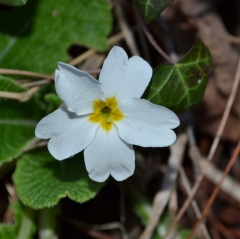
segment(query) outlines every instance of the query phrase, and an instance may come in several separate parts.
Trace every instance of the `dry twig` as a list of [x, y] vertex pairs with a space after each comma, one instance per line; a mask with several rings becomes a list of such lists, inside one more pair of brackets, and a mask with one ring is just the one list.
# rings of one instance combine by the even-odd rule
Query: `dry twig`
[[235, 36], [228, 34], [228, 40], [232, 43], [236, 44], [240, 44], [240, 37], [239, 36]]
[[[181, 167], [180, 166], [179, 171], [181, 179], [181, 180], [188, 195], [190, 195], [191, 189], [190, 184], [185, 173], [184, 169]], [[196, 200], [194, 198], [191, 202], [192, 207], [195, 213], [197, 218], [199, 218], [201, 217], [201, 213]], [[208, 231], [206, 226], [205, 223], [201, 223], [201, 230], [204, 237], [204, 238], [208, 239], [212, 239], [211, 238]]]
[[[207, 156], [208, 161], [211, 161], [216, 149], [224, 129], [228, 117], [235, 98], [239, 83], [240, 79], [240, 57], [239, 60], [237, 70], [234, 81], [232, 87], [231, 93], [228, 99], [228, 101], [219, 127], [210, 150], [208, 157]], [[167, 237], [167, 236], [175, 226], [177, 223], [181, 218], [189, 206], [203, 179], [206, 172], [208, 168], [209, 164], [206, 164], [201, 174], [196, 180], [196, 181], [192, 189], [190, 194], [184, 203], [173, 221], [169, 227], [167, 232], [163, 238], [164, 239]]]
[[126, 230], [124, 226], [119, 222], [115, 222], [98, 225], [91, 225], [74, 220], [70, 219], [66, 217], [62, 216], [62, 219], [67, 222], [69, 223], [76, 228], [87, 233], [89, 235], [95, 238], [100, 239], [114, 239], [116, 238], [102, 233], [98, 231], [105, 230], [112, 230], [119, 229], [122, 234], [122, 238], [124, 239], [128, 239], [128, 236], [126, 236]]
[[124, 36], [124, 38], [133, 56], [134, 55], [140, 55], [138, 48], [131, 30], [127, 23], [127, 22], [124, 15], [121, 7], [120, 4], [116, 4], [115, 6], [116, 18], [117, 16], [118, 23]]
[[[54, 73], [50, 76], [48, 76], [32, 72], [14, 70], [1, 69], [4, 70], [10, 74], [9, 72], [15, 72], [17, 75], [17, 71], [21, 76], [21, 74], [28, 75], [26, 74], [33, 76], [41, 78], [43, 77], [47, 79], [31, 83], [27, 83], [24, 85], [25, 87], [34, 86], [34, 87], [30, 89], [26, 92], [17, 93], [15, 92], [8, 92], [0, 91], [0, 98], [6, 98], [20, 100], [18, 101], [24, 102], [30, 99], [31, 96], [39, 90], [41, 85], [48, 84], [50, 79], [54, 79]], [[89, 57], [96, 53], [96, 51], [92, 49], [89, 50], [73, 60], [68, 64], [75, 65], [80, 63]], [[123, 33], [121, 32], [117, 34], [108, 39], [108, 44], [111, 45], [115, 44], [123, 38]], [[96, 72], [99, 72], [98, 68]]]
[[234, 151], [232, 156], [227, 165], [221, 178], [221, 179], [218, 184], [215, 188], [211, 195], [211, 196], [207, 202], [207, 203], [202, 213], [201, 218], [200, 217], [194, 226], [189, 236], [188, 235], [188, 239], [192, 239], [196, 232], [199, 226], [207, 215], [209, 211], [209, 210], [213, 203], [221, 187], [221, 185], [229, 172], [234, 163], [238, 157], [240, 150], [240, 139]]
[[31, 77], [42, 78], [46, 78], [50, 76], [38, 73], [27, 71], [18, 70], [8, 69], [0, 69], [0, 74], [16, 75], [31, 76]]
[[37, 86], [35, 87], [34, 87], [25, 92], [15, 93], [17, 92], [8, 92], [0, 91], [0, 98], [6, 98], [19, 100], [21, 102], [25, 102], [31, 98], [33, 94], [37, 92], [40, 88], [41, 87]]
[[212, 215], [211, 214], [209, 218], [214, 227], [225, 237], [223, 238], [232, 239], [236, 239], [232, 234], [230, 230], [220, 222], [217, 218]]
[[146, 227], [142, 234], [140, 235], [139, 239], [150, 239], [153, 233], [153, 232], [157, 225], [161, 215], [165, 207], [168, 202], [173, 189], [174, 189], [177, 176], [178, 169], [181, 164], [187, 141], [187, 135], [185, 134], [181, 134], [180, 136], [179, 134], [177, 141], [170, 148], [171, 152], [168, 163], [168, 167], [163, 180], [162, 186], [159, 192], [155, 195], [153, 205], [152, 211]]

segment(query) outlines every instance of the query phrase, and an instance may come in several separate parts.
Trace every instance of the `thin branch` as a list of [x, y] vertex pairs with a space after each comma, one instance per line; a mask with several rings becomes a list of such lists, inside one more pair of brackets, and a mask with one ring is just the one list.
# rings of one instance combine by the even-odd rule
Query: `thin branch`
[[82, 62], [96, 53], [97, 52], [93, 49], [90, 49], [88, 50], [82, 54], [70, 61], [68, 64], [73, 65], [77, 65], [81, 63]]
[[0, 98], [6, 98], [20, 100], [21, 98], [21, 93], [10, 92], [0, 91]]
[[134, 55], [140, 55], [139, 51], [136, 44], [134, 37], [130, 28], [128, 25], [124, 15], [121, 7], [119, 3], [118, 2], [115, 6], [115, 11], [119, 26], [120, 27], [123, 34], [126, 42], [133, 56]]
[[[49, 80], [44, 79], [44, 80], [37, 81], [31, 82], [29, 82], [22, 84], [22, 87], [30, 87], [44, 85], [49, 83]], [[92, 70], [87, 70], [86, 72], [90, 74], [96, 74], [100, 73], [101, 69], [94, 69]], [[52, 80], [54, 78], [53, 76]]]
[[95, 225], [91, 226], [92, 229], [97, 230], [108, 230], [119, 229], [121, 231], [122, 237], [124, 239], [129, 239], [129, 237], [127, 233], [126, 229], [122, 223], [116, 222], [112, 222], [110, 223], [99, 225]]
[[232, 156], [227, 165], [221, 178], [221, 179], [218, 184], [215, 188], [211, 195], [211, 196], [207, 202], [207, 203], [202, 213], [201, 218], [200, 217], [194, 226], [189, 236], [188, 235], [188, 239], [192, 239], [194, 236], [199, 226], [207, 215], [209, 211], [209, 210], [213, 203], [221, 187], [221, 185], [232, 167], [238, 157], [240, 150], [240, 139], [234, 151]]
[[[122, 234], [122, 238], [124, 239], [128, 239], [128, 237], [125, 237], [126, 233], [125, 235], [126, 230], [122, 223], [117, 222], [113, 222], [99, 225], [92, 225], [80, 222], [79, 221], [70, 219], [64, 216], [61, 217], [61, 218], [76, 228], [85, 232], [89, 235], [90, 235], [96, 238], [103, 239], [105, 235], [105, 238], [113, 239], [116, 238], [111, 236], [104, 234], [98, 231], [105, 230], [112, 230], [119, 229]], [[96, 235], [99, 237], [97, 237], [93, 236]]]
[[[220, 125], [218, 129], [217, 134], [215, 137], [209, 153], [208, 158], [207, 156], [208, 161], [211, 161], [224, 129], [232, 106], [235, 98], [239, 83], [240, 79], [240, 59], [239, 57], [238, 65], [231, 91], [231, 93], [229, 96]], [[197, 178], [195, 183], [190, 194], [182, 206], [175, 218], [172, 222], [163, 238], [164, 239], [166, 239], [167, 236], [176, 225], [179, 221], [189, 206], [200, 185], [209, 166], [209, 162], [208, 164], [206, 164], [202, 171], [201, 176], [200, 174]]]
[[33, 94], [37, 92], [40, 88], [41, 87], [38, 86], [34, 87], [25, 92], [15, 93], [17, 92], [8, 92], [0, 91], [0, 98], [5, 98], [14, 99], [18, 100], [22, 102], [25, 102], [31, 98]]
[[[32, 95], [40, 89], [40, 86], [50, 83], [48, 81], [54, 79], [54, 72], [53, 74], [49, 76], [36, 73], [32, 72], [13, 70], [1, 69], [4, 70], [10, 74], [11, 71], [13, 73], [26, 74], [37, 77], [42, 78], [46, 78], [40, 81], [26, 83], [25, 82], [24, 87], [30, 87], [35, 86], [29, 90], [30, 91], [20, 93], [12, 92], [6, 92], [0, 91], [0, 98], [5, 98], [14, 99], [24, 102], [22, 101], [27, 101]], [[87, 59], [89, 57], [96, 53], [96, 51], [92, 49], [91, 49], [69, 62], [69, 64], [74, 65], [76, 65]], [[122, 39], [123, 39], [123, 33], [121, 32], [117, 34], [108, 39], [108, 43], [109, 45], [113, 45], [115, 44]], [[100, 69], [95, 70], [90, 71], [89, 70], [90, 74], [98, 73]]]
[[[190, 157], [192, 161], [194, 166], [194, 170], [197, 171], [197, 177], [201, 172], [201, 170], [206, 166], [204, 165], [209, 164], [208, 169], [205, 174], [206, 179], [207, 178], [215, 184], [219, 183], [218, 182], [221, 178], [223, 174], [222, 170], [218, 169], [215, 165], [211, 163], [203, 156], [201, 154], [195, 142], [195, 139], [193, 129], [191, 125], [190, 124], [187, 128], [187, 132], [188, 134], [190, 147], [189, 148], [189, 157]], [[225, 179], [221, 186], [221, 190], [222, 190], [236, 200], [240, 202], [240, 184], [234, 179], [229, 175], [225, 178]]]
[[140, 235], [139, 239], [150, 239], [152, 236], [153, 232], [157, 225], [159, 221], [161, 215], [170, 197], [171, 193], [175, 186], [177, 175], [178, 169], [181, 164], [187, 141], [187, 136], [186, 134], [182, 134], [180, 135], [179, 135], [176, 142], [171, 146], [170, 147], [171, 152], [168, 163], [168, 167], [163, 180], [162, 186], [159, 192], [155, 195], [153, 205], [152, 211], [146, 227], [142, 234]]
[[[225, 179], [221, 186], [221, 190], [232, 197], [234, 199], [240, 202], [240, 186], [239, 182], [238, 182], [229, 175], [225, 178]], [[199, 162], [202, 168], [204, 168], [205, 164], [210, 164], [207, 171], [205, 175], [206, 178], [215, 184], [219, 183], [218, 182], [221, 178], [223, 174], [223, 171], [219, 169], [213, 164], [208, 161], [203, 157], [202, 156], [199, 160]]]
[[152, 35], [149, 30], [141, 15], [140, 16], [140, 12], [138, 15], [144, 32], [149, 41], [156, 50], [169, 62], [175, 65], [176, 63], [173, 59], [168, 56], [157, 43]]
[[16, 75], [31, 76], [31, 77], [42, 78], [46, 78], [50, 76], [38, 73], [27, 71], [18, 70], [10, 69], [4, 69], [0, 68], [0, 74]]
[[[179, 169], [180, 176], [184, 187], [188, 195], [190, 195], [191, 189], [190, 184], [185, 173], [184, 169], [181, 166]], [[191, 202], [191, 204], [197, 218], [199, 219], [201, 217], [201, 213], [196, 200], [194, 198]], [[202, 223], [201, 224], [201, 229], [202, 233], [206, 239], [211, 239], [211, 238], [204, 222]]]
[[228, 35], [228, 40], [233, 43], [236, 44], [240, 44], [240, 36], [236, 36], [229, 34]]
[[134, 5], [134, 3], [132, 3], [132, 7], [135, 20], [135, 21], [137, 25], [136, 29], [137, 29], [138, 38], [140, 43], [140, 49], [142, 50], [143, 54], [144, 57], [147, 62], [151, 65], [152, 62], [150, 61], [152, 60], [150, 54], [149, 50], [148, 41], [144, 32], [141, 26], [141, 23], [138, 16], [138, 10]]
[[30, 82], [22, 84], [22, 87], [27, 88], [27, 87], [40, 86], [50, 83], [48, 82], [50, 81], [45, 79], [43, 80]]
[[240, 78], [240, 56], [239, 58], [237, 70], [230, 94], [223, 116], [221, 120], [220, 125], [218, 129], [212, 145], [208, 156], [208, 160], [212, 159], [217, 147], [226, 124], [230, 111], [236, 95], [238, 89]]
[[92, 74], [99, 74], [101, 71], [101, 69], [93, 69], [91, 70], [86, 70], [87, 73]]
[[229, 229], [218, 220], [217, 218], [212, 215], [211, 214], [209, 218], [214, 227], [225, 237], [223, 238], [232, 239], [236, 239]]
[[[80, 64], [80, 63], [96, 53], [96, 50], [92, 49], [89, 49], [89, 50], [80, 55], [69, 62], [70, 65], [76, 65]], [[115, 44], [121, 40], [122, 40], [124, 36], [122, 32], [119, 33], [113, 36], [108, 39], [108, 43], [110, 46]]]
[[122, 32], [119, 32], [121, 33], [116, 34], [108, 39], [108, 43], [110, 47], [111, 46], [122, 40], [124, 36]]

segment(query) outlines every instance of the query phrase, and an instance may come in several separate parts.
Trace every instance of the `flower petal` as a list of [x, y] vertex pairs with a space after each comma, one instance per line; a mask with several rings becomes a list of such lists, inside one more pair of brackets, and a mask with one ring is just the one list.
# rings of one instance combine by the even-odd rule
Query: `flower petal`
[[79, 70], [74, 67], [67, 64], [62, 63], [58, 63], [59, 70], [56, 70], [55, 80], [55, 84], [57, 93], [61, 99], [65, 102], [68, 110], [74, 112], [78, 115], [88, 114], [93, 112], [93, 101], [97, 99], [101, 99], [102, 97], [101, 87], [101, 83], [96, 80], [89, 75], [85, 72]]
[[144, 60], [138, 56], [134, 56], [129, 59], [126, 53], [122, 48], [116, 46], [112, 48], [104, 62], [99, 78], [99, 80], [102, 84], [102, 90], [105, 98], [116, 96], [119, 101], [125, 100], [129, 98], [140, 98], [148, 85], [150, 81], [152, 74], [152, 69], [148, 63]]
[[123, 113], [125, 117], [119, 122], [114, 122], [118, 130], [120, 137], [125, 141], [130, 144], [138, 145], [144, 147], [163, 147], [171, 145], [176, 140], [176, 136], [173, 130], [171, 130], [179, 125], [179, 120], [177, 116], [170, 110], [164, 107], [153, 104], [146, 100], [142, 99], [132, 99], [126, 101], [118, 107]]
[[135, 167], [135, 159], [134, 152], [132, 146], [124, 142], [119, 136], [115, 127], [113, 127], [108, 133], [100, 128], [98, 130], [95, 138], [91, 144], [85, 149], [84, 154], [85, 164], [88, 172], [91, 179], [98, 182], [103, 182], [109, 177], [110, 173], [112, 177], [119, 181], [121, 181], [127, 178], [133, 174]]
[[46, 139], [51, 138], [48, 144], [48, 148], [53, 157], [59, 160], [65, 159], [73, 155], [78, 153], [88, 146], [91, 143], [95, 136], [99, 125], [92, 123], [88, 120], [88, 116], [78, 116], [74, 113], [68, 112], [65, 106], [57, 110], [49, 115], [43, 118], [38, 124], [35, 131], [36, 137]]

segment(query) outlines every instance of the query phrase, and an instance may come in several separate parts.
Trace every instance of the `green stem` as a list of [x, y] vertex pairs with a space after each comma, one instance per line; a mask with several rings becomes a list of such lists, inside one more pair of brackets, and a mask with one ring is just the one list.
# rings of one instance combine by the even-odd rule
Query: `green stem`
[[54, 237], [56, 226], [56, 218], [57, 214], [56, 212], [56, 208], [50, 208], [52, 209], [46, 208], [39, 210], [39, 218], [38, 216], [39, 224], [39, 229], [38, 233], [39, 235], [39, 239], [53, 239]]

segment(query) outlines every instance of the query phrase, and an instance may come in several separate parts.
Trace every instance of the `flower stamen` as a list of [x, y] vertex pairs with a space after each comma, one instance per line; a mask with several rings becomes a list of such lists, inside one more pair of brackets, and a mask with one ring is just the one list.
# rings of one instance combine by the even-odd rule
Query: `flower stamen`
[[100, 123], [101, 127], [108, 132], [112, 128], [114, 120], [115, 121], [120, 121], [124, 116], [122, 112], [117, 108], [118, 104], [118, 103], [115, 97], [109, 97], [111, 98], [107, 98], [105, 102], [101, 100], [95, 100], [93, 104], [93, 106], [94, 112], [89, 116], [89, 120], [94, 123]]

